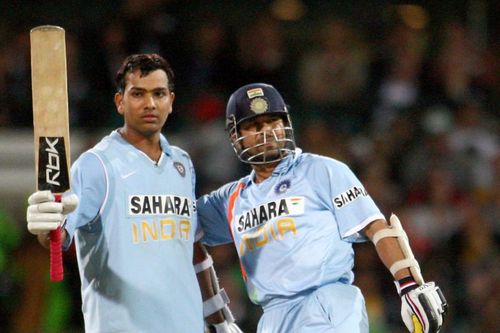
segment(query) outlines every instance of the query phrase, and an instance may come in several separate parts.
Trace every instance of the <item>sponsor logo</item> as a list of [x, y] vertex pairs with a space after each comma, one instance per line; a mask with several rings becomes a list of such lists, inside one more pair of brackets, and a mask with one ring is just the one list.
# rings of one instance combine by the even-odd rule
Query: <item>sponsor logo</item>
[[39, 166], [40, 168], [38, 178], [38, 188], [41, 190], [50, 190], [54, 192], [63, 192], [69, 188], [69, 178], [63, 137], [40, 137], [39, 146]]
[[121, 178], [124, 179], [128, 178], [136, 173], [136, 171], [131, 171], [133, 172], [130, 172], [126, 174], [121, 175]]
[[266, 203], [253, 208], [235, 217], [236, 225], [237, 223], [236, 230], [240, 233], [256, 228], [277, 217], [300, 215], [304, 213], [305, 199], [301, 197], [290, 197]]
[[194, 209], [194, 205], [191, 199], [185, 197], [169, 195], [130, 195], [128, 202], [128, 211], [129, 215], [165, 215], [187, 217], [191, 217]]
[[336, 208], [339, 209], [344, 207], [360, 197], [367, 197], [369, 196], [365, 189], [362, 187], [357, 187], [355, 186], [346, 191], [341, 193], [332, 199], [333, 202]]

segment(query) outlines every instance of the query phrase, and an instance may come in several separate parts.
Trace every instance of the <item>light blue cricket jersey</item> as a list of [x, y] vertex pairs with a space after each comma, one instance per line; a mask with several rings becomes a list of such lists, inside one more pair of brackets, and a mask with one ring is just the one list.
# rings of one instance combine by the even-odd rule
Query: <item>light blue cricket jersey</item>
[[270, 178], [259, 184], [253, 182], [254, 172], [238, 181], [227, 184], [215, 191], [197, 200], [198, 219], [205, 233], [203, 242], [211, 246], [234, 242], [242, 265], [242, 272], [250, 298], [254, 303], [266, 306], [273, 298], [277, 303], [281, 297], [286, 297], [330, 283], [352, 283], [354, 258], [352, 242], [361, 242], [367, 239], [357, 233], [375, 219], [385, 219], [380, 211], [357, 178], [345, 164], [331, 158], [302, 152], [298, 148], [295, 153], [281, 161]]
[[203, 331], [202, 299], [192, 262], [197, 220], [194, 208], [194, 197], [195, 176], [192, 163], [186, 152], [169, 145], [163, 135], [160, 142], [163, 153], [158, 166], [143, 153], [124, 140], [116, 130], [83, 155], [72, 166], [72, 191], [78, 195], [80, 202], [77, 210], [68, 216], [66, 228], [70, 237], [74, 235], [82, 288], [83, 311], [86, 332], [183, 332], [190, 333]]

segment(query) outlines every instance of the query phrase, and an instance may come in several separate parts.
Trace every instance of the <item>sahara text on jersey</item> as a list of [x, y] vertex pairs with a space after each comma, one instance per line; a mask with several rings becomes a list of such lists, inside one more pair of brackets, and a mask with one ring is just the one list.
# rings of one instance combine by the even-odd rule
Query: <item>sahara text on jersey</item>
[[289, 197], [265, 203], [236, 216], [238, 234], [260, 226], [268, 221], [280, 216], [289, 216], [300, 215], [304, 213], [304, 197], [296, 196], [298, 197]]

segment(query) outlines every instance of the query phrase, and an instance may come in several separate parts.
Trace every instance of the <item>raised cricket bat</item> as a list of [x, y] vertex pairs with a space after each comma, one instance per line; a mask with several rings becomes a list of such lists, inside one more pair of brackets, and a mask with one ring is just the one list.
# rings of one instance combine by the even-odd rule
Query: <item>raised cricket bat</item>
[[[46, 25], [33, 28], [30, 32], [31, 54], [33, 118], [34, 132], [35, 169], [37, 181], [37, 190], [49, 190], [56, 195], [56, 200], [60, 201], [62, 193], [70, 189], [70, 178], [69, 174], [70, 162], [70, 148], [67, 83], [65, 33], [62, 27]], [[64, 275], [62, 260], [61, 227], [51, 232], [50, 257], [50, 275], [52, 281], [61, 281]]]

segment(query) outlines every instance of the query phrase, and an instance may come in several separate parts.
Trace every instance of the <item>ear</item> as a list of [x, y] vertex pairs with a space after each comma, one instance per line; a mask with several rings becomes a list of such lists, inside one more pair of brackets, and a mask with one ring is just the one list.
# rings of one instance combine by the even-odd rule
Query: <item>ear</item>
[[170, 96], [169, 97], [170, 100], [169, 105], [170, 103], [169, 107], [168, 114], [171, 114], [173, 111], [173, 105], [175, 98], [175, 93], [173, 92], [169, 92]]
[[174, 92], [170, 92], [171, 96], [171, 103], [170, 112], [168, 113], [172, 113], [173, 109], [173, 104], [175, 100], [176, 95], [175, 94]]
[[124, 112], [123, 107], [123, 96], [121, 93], [117, 92], [114, 96], [114, 101], [116, 109], [119, 114], [123, 115]]

